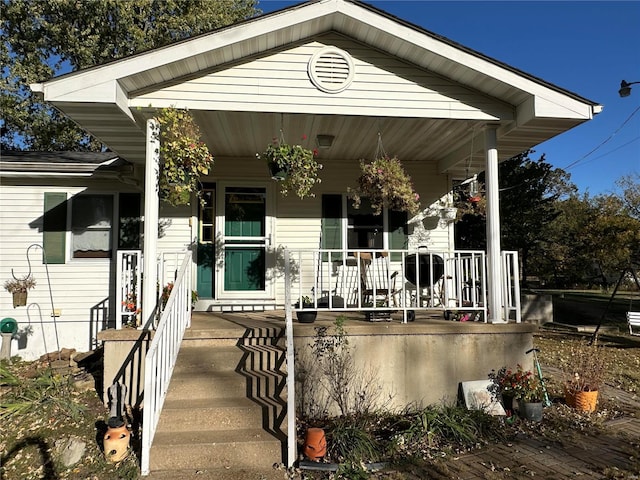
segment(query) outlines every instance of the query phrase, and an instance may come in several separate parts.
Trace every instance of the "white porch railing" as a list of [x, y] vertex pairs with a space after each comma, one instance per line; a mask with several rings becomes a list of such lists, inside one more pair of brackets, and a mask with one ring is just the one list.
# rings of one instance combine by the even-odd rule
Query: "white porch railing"
[[139, 320], [138, 316], [141, 305], [141, 299], [142, 259], [142, 254], [141, 250], [117, 250], [116, 304], [115, 329], [121, 329], [123, 325], [139, 326]]
[[[405, 320], [411, 320], [417, 310], [442, 310], [445, 317], [451, 313], [458, 319], [487, 321], [486, 254], [482, 251], [459, 251], [439, 252], [423, 250], [291, 250], [288, 267], [291, 278], [292, 301], [298, 305], [293, 308], [299, 310], [303, 303], [309, 303], [318, 310], [371, 312], [371, 318], [382, 312], [402, 311]], [[520, 321], [519, 284], [517, 262], [517, 252], [504, 252], [502, 258], [504, 282], [505, 313], [515, 313], [516, 321]]]
[[171, 378], [185, 330], [190, 325], [191, 315], [191, 275], [192, 255], [189, 250], [184, 256], [176, 276], [172, 290], [161, 316], [145, 358], [144, 400], [142, 434], [141, 463], [141, 469], [142, 475], [148, 475], [150, 468], [150, 450]]

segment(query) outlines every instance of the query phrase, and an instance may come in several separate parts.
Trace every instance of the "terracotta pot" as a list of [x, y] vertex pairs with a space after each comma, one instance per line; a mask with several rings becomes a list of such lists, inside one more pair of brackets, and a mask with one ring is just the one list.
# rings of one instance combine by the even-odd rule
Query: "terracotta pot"
[[13, 295], [13, 307], [15, 308], [19, 306], [25, 306], [27, 301], [27, 292], [14, 292]]
[[596, 410], [598, 395], [598, 391], [565, 391], [565, 397], [567, 405], [581, 412], [591, 413]]
[[125, 424], [123, 426], [114, 428], [109, 427], [103, 438], [103, 451], [106, 458], [109, 462], [116, 463], [122, 461], [129, 454], [130, 433]]
[[326, 455], [326, 449], [327, 447], [325, 434], [323, 429], [319, 428], [309, 428], [306, 433], [303, 449], [303, 454], [310, 460], [318, 462]]

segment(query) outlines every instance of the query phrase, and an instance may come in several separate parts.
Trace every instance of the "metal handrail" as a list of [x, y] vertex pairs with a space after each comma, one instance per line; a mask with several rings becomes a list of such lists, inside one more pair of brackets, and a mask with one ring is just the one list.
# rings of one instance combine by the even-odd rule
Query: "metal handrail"
[[145, 358], [143, 423], [142, 428], [141, 473], [145, 476], [149, 474], [150, 468], [150, 450], [162, 409], [185, 330], [190, 325], [191, 311], [191, 252], [186, 252], [172, 290], [159, 321]]

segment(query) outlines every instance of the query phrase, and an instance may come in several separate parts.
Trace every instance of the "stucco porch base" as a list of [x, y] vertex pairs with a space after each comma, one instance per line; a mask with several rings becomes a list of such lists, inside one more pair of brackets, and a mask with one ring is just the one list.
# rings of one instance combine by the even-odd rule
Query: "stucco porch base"
[[[348, 320], [344, 326], [356, 363], [373, 369], [383, 390], [381, 398], [392, 397], [390, 408], [402, 408], [411, 404], [424, 406], [436, 403], [456, 401], [460, 382], [475, 380], [486, 380], [490, 371], [504, 366], [513, 367], [520, 363], [525, 369], [533, 369], [533, 357], [524, 353], [533, 346], [533, 333], [538, 329], [536, 325], [523, 323], [493, 324], [445, 321], [431, 316], [419, 314], [415, 322], [404, 324], [394, 318], [389, 322], [370, 322], [362, 320]], [[319, 319], [313, 324], [301, 324], [294, 322], [294, 344], [297, 350], [312, 345], [316, 326], [330, 326], [333, 320], [319, 314]]]

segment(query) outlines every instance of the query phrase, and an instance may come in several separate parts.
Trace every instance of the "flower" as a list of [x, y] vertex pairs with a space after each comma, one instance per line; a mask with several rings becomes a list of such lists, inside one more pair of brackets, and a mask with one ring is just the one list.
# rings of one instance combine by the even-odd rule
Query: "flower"
[[4, 284], [4, 289], [11, 293], [26, 293], [30, 289], [34, 288], [36, 284], [35, 279], [29, 275], [23, 278], [7, 280]]
[[532, 371], [525, 371], [518, 363], [516, 372], [503, 366], [499, 371], [493, 370], [487, 375], [492, 382], [488, 389], [496, 399], [499, 395], [506, 396], [512, 396], [513, 398], [520, 399], [526, 402], [541, 401], [543, 394], [543, 389], [540, 380], [534, 375]]
[[300, 199], [316, 196], [310, 191], [316, 184], [322, 182], [317, 173], [322, 169], [322, 164], [318, 163], [316, 159], [318, 151], [305, 148], [300, 145], [291, 145], [274, 138], [262, 154], [256, 154], [256, 158], [263, 158], [268, 164], [274, 179], [281, 181], [281, 194], [285, 196], [292, 190]]
[[395, 157], [391, 158], [386, 156], [375, 159], [371, 162], [360, 161], [361, 174], [357, 180], [357, 188], [348, 190], [356, 209], [360, 206], [362, 198], [368, 198], [374, 214], [380, 215], [385, 207], [395, 211], [403, 211], [413, 215], [417, 213], [420, 207], [419, 196], [414, 190], [411, 179], [406, 173], [399, 159]]

